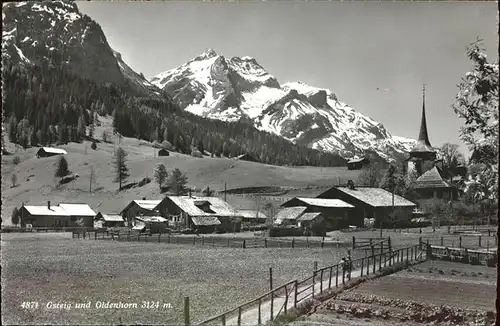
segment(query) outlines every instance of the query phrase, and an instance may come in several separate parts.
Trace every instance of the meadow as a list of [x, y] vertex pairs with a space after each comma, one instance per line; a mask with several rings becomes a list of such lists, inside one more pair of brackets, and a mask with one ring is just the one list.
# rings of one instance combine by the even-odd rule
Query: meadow
[[[345, 249], [321, 248], [295, 249], [258, 248], [254, 249], [218, 248], [147, 243], [71, 239], [71, 234], [63, 233], [53, 234], [49, 233], [19, 234], [2, 234], [2, 324], [115, 324], [121, 322], [127, 324], [165, 324], [182, 322], [183, 298], [189, 295], [191, 319], [195, 321], [216, 314], [267, 291], [269, 287], [269, 268], [273, 267], [273, 284], [278, 285], [297, 278], [301, 279], [310, 276], [315, 260], [322, 266], [337, 264], [345, 253]], [[137, 303], [139, 307], [135, 309], [95, 309], [96, 301], [109, 302]], [[47, 309], [48, 302], [73, 304], [70, 309]], [[143, 301], [159, 302], [159, 308], [140, 308]], [[38, 309], [22, 309], [23, 302], [38, 302]], [[91, 302], [90, 309], [75, 308], [75, 304]], [[165, 309], [163, 303], [172, 306]]]

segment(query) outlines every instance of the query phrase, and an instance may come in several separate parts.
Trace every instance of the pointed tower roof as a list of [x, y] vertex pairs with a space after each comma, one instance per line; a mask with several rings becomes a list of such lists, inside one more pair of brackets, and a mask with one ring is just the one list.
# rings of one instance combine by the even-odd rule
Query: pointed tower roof
[[435, 151], [432, 147], [429, 140], [427, 129], [425, 109], [425, 83], [423, 86], [423, 96], [421, 124], [417, 144], [412, 150], [412, 152], [425, 152], [434, 153]]

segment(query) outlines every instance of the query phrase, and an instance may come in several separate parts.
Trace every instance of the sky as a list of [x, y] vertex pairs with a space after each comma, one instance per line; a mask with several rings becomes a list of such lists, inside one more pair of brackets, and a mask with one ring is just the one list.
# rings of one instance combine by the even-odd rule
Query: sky
[[414, 138], [418, 137], [422, 104], [422, 84], [426, 83], [426, 111], [430, 141], [433, 146], [440, 146], [446, 142], [459, 144], [463, 152], [468, 154], [467, 147], [461, 142], [458, 130], [463, 123], [451, 109], [461, 79], [472, 66], [465, 53], [466, 47], [480, 37], [491, 61], [498, 58], [497, 2], [334, 2], [321, 1], [202, 2], [194, 1], [162, 2], [94, 1], [77, 3], [81, 11], [99, 23], [111, 47], [120, 53], [127, 64], [148, 78], [183, 64], [209, 48], [226, 57], [251, 56], [282, 84], [289, 81], [301, 81], [307, 84], [332, 90], [338, 98], [360, 112], [383, 124], [392, 135]]

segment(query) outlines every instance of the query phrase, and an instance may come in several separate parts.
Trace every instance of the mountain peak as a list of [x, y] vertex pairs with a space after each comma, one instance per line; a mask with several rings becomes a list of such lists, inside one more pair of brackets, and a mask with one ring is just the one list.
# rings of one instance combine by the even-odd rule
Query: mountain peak
[[218, 55], [213, 48], [208, 48], [202, 53], [195, 58], [198, 59], [207, 59], [215, 57]]

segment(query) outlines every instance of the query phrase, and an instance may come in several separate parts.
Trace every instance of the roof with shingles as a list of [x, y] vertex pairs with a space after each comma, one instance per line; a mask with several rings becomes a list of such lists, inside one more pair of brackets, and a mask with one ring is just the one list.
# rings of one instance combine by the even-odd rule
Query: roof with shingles
[[437, 167], [433, 167], [433, 168], [427, 171], [418, 178], [415, 182], [415, 188], [450, 188], [451, 186], [445, 181], [442, 178]]
[[[336, 208], [354, 208], [354, 206], [343, 201], [339, 199], [332, 199], [316, 198], [298, 197], [294, 197], [292, 200], [296, 199], [297, 200], [308, 205], [313, 206], [323, 207]], [[283, 204], [284, 205], [287, 203]]]
[[365, 161], [365, 160], [367, 161], [369, 160], [365, 157], [360, 157], [362, 158], [353, 158], [347, 161], [347, 163], [357, 163]]
[[[381, 188], [359, 187], [352, 189], [345, 187], [334, 187], [337, 189], [348, 195], [357, 199], [373, 207], [392, 207], [392, 193], [388, 191]], [[416, 204], [398, 195], [394, 195], [394, 207], [412, 207], [416, 206]]]
[[92, 217], [96, 216], [96, 214], [91, 208], [88, 204], [76, 204], [64, 203], [60, 203], [59, 206], [71, 216], [92, 216]]
[[39, 151], [42, 150], [48, 153], [58, 154], [62, 154], [63, 155], [67, 154], [66, 150], [62, 149], [47, 147], [43, 147], [39, 149]]
[[[192, 217], [193, 216], [219, 216], [228, 217], [239, 216], [238, 211], [229, 204], [223, 200], [217, 197], [211, 197], [177, 196], [167, 196], [171, 201], [183, 211]], [[209, 208], [215, 213], [209, 213], [205, 212], [201, 209], [195, 205], [195, 202], [206, 202], [210, 203]]]
[[317, 218], [322, 215], [320, 212], [313, 212], [309, 213], [305, 213], [298, 218], [297, 221], [311, 221]]
[[160, 200], [134, 200], [132, 201], [140, 207], [147, 210], [154, 210], [157, 205], [162, 201]]
[[267, 216], [261, 212], [256, 210], [238, 210], [238, 215], [243, 217], [246, 218], [252, 218], [267, 219]]
[[294, 207], [290, 207], [284, 208], [278, 211], [274, 218], [276, 221], [287, 220], [295, 220], [308, 208], [304, 206], [296, 206]]

